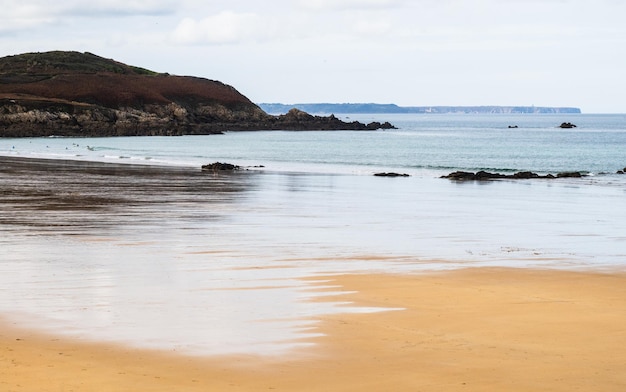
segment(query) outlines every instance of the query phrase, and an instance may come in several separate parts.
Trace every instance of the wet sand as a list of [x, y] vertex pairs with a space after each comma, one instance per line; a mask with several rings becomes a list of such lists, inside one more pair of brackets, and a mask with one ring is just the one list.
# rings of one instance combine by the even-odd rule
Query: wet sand
[[33, 333], [12, 325], [10, 315], [4, 315], [0, 332], [0, 391], [65, 391], [78, 390], [101, 391], [201, 391], [214, 390], [245, 391], [273, 390], [296, 391], [377, 391], [386, 390], [429, 391], [622, 391], [626, 388], [626, 276], [623, 272], [603, 273], [497, 268], [477, 268], [457, 271], [410, 275], [342, 275], [328, 278], [345, 290], [355, 292], [340, 297], [360, 305], [405, 309], [378, 313], [355, 314], [351, 313], [322, 316], [318, 329], [326, 335], [315, 339], [315, 346], [280, 357], [188, 357], [100, 344], [85, 343]]

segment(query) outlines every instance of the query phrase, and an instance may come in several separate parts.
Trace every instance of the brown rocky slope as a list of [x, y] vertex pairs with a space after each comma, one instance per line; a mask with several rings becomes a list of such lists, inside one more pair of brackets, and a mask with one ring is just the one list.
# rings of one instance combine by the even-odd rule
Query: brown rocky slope
[[387, 123], [364, 124], [357, 122], [346, 123], [332, 116], [326, 117], [312, 116], [296, 109], [282, 116], [270, 116], [232, 87], [217, 81], [202, 78], [162, 74], [124, 64], [89, 53], [55, 51], [42, 53], [30, 53], [0, 58], [0, 137], [75, 136], [112, 136], [209, 134], [232, 130], [368, 130], [393, 127]]

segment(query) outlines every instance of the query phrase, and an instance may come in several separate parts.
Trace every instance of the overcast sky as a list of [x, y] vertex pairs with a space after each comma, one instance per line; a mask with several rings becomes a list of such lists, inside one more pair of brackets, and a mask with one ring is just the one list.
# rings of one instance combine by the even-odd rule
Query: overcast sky
[[133, 65], [171, 74], [201, 76], [231, 84], [254, 102], [304, 103], [309, 102], [359, 102], [394, 103], [405, 106], [450, 105], [522, 105], [579, 107], [586, 113], [626, 113], [626, 1], [620, 0], [203, 0], [0, 0], [0, 56], [52, 50], [87, 51]]

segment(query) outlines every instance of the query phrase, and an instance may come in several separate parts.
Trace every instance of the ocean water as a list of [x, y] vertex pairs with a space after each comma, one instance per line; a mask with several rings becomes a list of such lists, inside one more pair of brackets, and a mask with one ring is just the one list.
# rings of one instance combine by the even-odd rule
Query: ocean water
[[[366, 174], [385, 169], [401, 170], [413, 175], [430, 177], [447, 173], [452, 170], [487, 170], [509, 172], [530, 170], [541, 173], [578, 170], [593, 174], [614, 173], [626, 165], [623, 148], [626, 142], [626, 115], [459, 115], [354, 115], [343, 118], [349, 121], [390, 121], [400, 129], [374, 132], [280, 132], [232, 132], [222, 136], [89, 138], [0, 139], [0, 155], [17, 156], [183, 166], [197, 166], [217, 160], [233, 162], [245, 166], [265, 165], [268, 170], [331, 173]], [[556, 127], [563, 121], [578, 124], [576, 129], [563, 129]], [[508, 125], [517, 125], [516, 129], [508, 129]]]
[[[380, 311], [337, 301], [319, 301], [328, 275], [344, 273], [409, 273], [478, 266], [611, 270], [626, 269], [626, 175], [615, 173], [626, 166], [626, 115], [353, 115], [350, 120], [391, 121], [400, 129], [374, 132], [234, 132], [216, 136], [173, 137], [0, 139], [0, 167], [0, 316], [13, 322], [87, 340], [100, 340], [198, 355], [241, 353], [278, 354], [307, 349], [314, 341], [316, 316], [333, 312]], [[438, 178], [454, 170], [484, 170], [506, 173], [529, 170], [544, 174], [576, 170], [590, 174], [583, 178], [457, 182]], [[200, 165], [216, 161], [238, 164], [250, 170], [227, 174], [202, 173]], [[412, 177], [392, 178], [372, 176], [379, 171], [403, 172]], [[579, 125], [571, 130], [556, 127], [565, 120]], [[55, 165], [25, 157], [54, 159]], [[327, 294], [336, 294], [341, 288], [327, 287]]]

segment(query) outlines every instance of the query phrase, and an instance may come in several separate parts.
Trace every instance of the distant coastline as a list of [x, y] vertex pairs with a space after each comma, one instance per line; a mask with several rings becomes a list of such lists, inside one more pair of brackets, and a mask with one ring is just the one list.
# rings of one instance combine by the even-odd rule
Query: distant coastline
[[310, 113], [319, 114], [377, 113], [390, 114], [398, 113], [437, 114], [466, 113], [507, 114], [581, 114], [581, 109], [573, 107], [549, 107], [527, 106], [417, 106], [405, 107], [394, 104], [358, 103], [304, 103], [294, 104], [272, 103], [259, 103], [258, 105], [261, 109], [270, 114], [283, 114], [294, 108]]

